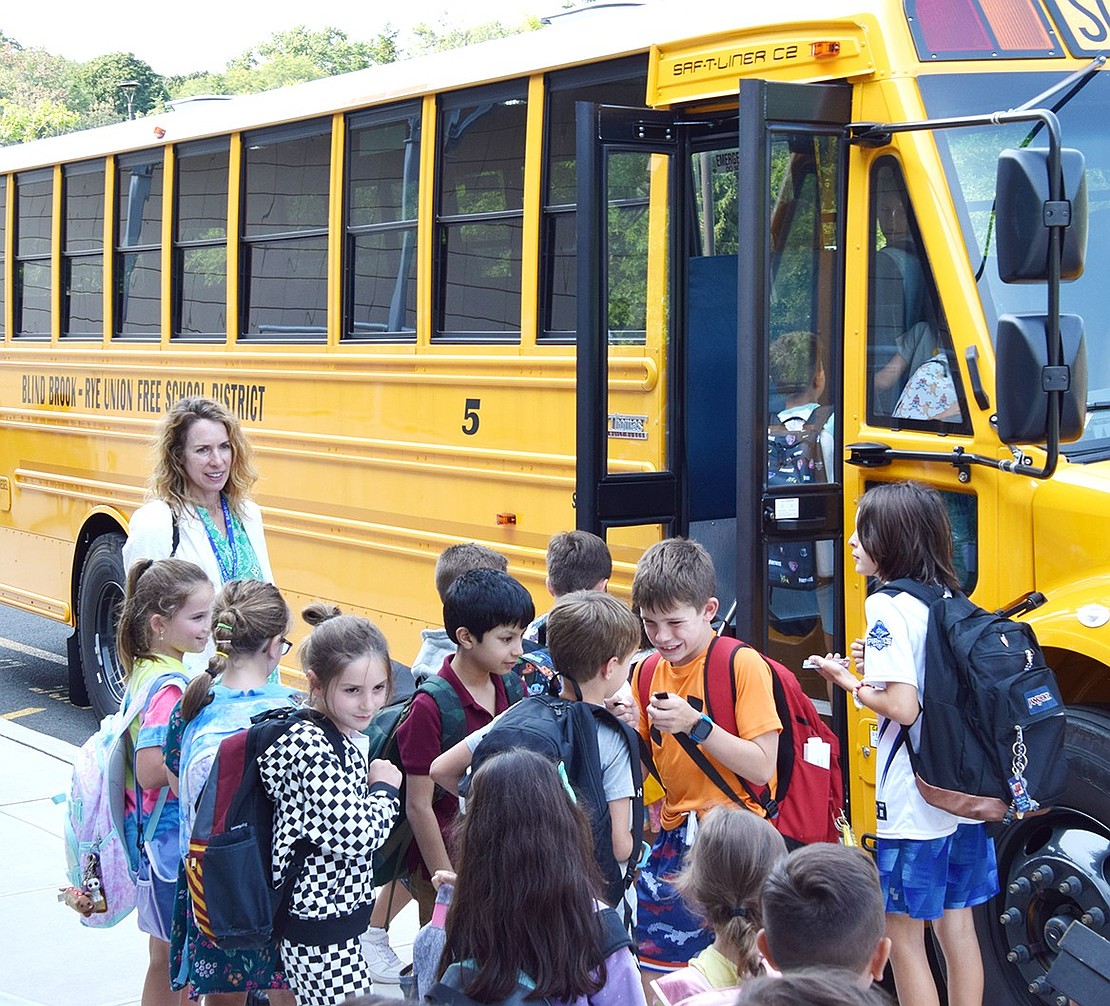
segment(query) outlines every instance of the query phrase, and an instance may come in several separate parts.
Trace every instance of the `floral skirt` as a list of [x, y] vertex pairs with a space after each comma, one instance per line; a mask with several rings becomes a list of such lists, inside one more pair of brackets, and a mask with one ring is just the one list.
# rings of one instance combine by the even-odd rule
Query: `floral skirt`
[[207, 993], [242, 992], [256, 989], [286, 989], [290, 987], [284, 972], [279, 948], [275, 945], [253, 949], [228, 951], [222, 950], [201, 934], [196, 928], [182, 862], [177, 879], [170, 944], [170, 975], [172, 989], [179, 990], [189, 986], [191, 1000]]

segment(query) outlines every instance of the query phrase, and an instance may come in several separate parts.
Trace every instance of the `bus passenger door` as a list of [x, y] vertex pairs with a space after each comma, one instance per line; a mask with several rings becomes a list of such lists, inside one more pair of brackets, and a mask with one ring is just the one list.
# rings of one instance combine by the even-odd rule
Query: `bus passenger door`
[[615, 559], [633, 563], [646, 546], [684, 527], [679, 478], [673, 452], [677, 428], [668, 381], [671, 372], [674, 276], [671, 227], [676, 131], [670, 112], [579, 103], [577, 107], [577, 306], [577, 477], [575, 499], [577, 527], [606, 536]]
[[804, 85], [752, 80], [740, 84], [738, 193], [740, 226], [738, 295], [736, 633], [798, 673], [812, 698], [828, 701], [824, 680], [801, 667], [808, 654], [843, 651], [843, 501], [840, 446], [842, 434], [843, 244], [847, 144], [843, 127], [850, 117], [850, 89], [844, 85]]

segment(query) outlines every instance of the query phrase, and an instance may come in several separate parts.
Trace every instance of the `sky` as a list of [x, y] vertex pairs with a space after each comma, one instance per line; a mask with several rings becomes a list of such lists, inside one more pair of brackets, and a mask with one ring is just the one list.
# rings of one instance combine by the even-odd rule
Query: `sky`
[[373, 40], [390, 23], [403, 32], [421, 22], [461, 27], [496, 20], [514, 25], [532, 13], [541, 16], [561, 10], [565, 0], [476, 0], [449, 4], [442, 0], [377, 0], [358, 2], [351, 0], [269, 0], [259, 3], [246, 0], [190, 0], [172, 4], [124, 2], [105, 5], [82, 0], [42, 0], [20, 3], [0, 0], [0, 30], [27, 48], [37, 47], [79, 62], [111, 52], [131, 52], [165, 77], [200, 70], [221, 71], [230, 59], [277, 32], [306, 23], [310, 28], [339, 27], [353, 40]]

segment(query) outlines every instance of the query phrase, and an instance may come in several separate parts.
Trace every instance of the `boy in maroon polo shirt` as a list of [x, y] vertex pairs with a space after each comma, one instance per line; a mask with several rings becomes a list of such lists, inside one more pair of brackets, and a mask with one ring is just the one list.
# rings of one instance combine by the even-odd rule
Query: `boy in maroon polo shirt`
[[[446, 658], [438, 674], [452, 686], [461, 704], [467, 734], [485, 725], [522, 693], [514, 668], [523, 650], [521, 636], [536, 614], [529, 591], [505, 572], [480, 568], [461, 575], [446, 592], [443, 610], [445, 630], [458, 646], [455, 654]], [[416, 840], [409, 852], [409, 887], [418, 902], [421, 926], [429, 922], [436, 894], [429, 878], [438, 870], [453, 870], [449, 834], [458, 809], [457, 797], [436, 788], [429, 774], [432, 761], [461, 737], [446, 737], [437, 702], [428, 694], [418, 694], [398, 731], [398, 745], [406, 779], [406, 814]]]

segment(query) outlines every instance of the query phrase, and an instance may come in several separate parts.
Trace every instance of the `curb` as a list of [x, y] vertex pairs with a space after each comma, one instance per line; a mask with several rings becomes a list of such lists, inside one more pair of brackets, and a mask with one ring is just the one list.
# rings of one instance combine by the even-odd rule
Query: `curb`
[[49, 735], [43, 734], [14, 722], [0, 718], [0, 739], [9, 740], [68, 764], [73, 765], [78, 748], [74, 745]]

